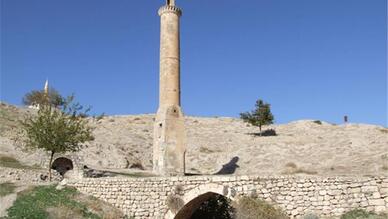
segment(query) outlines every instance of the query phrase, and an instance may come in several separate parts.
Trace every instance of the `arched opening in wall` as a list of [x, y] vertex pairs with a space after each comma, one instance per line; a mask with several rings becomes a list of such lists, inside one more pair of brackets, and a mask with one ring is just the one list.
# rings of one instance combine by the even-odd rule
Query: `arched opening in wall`
[[208, 192], [197, 197], [189, 202], [184, 206], [181, 209], [176, 215], [173, 219], [230, 219], [234, 218], [235, 211], [231, 204], [231, 200], [224, 196], [213, 192]]
[[69, 159], [64, 157], [60, 157], [56, 159], [55, 159], [53, 163], [52, 164], [51, 168], [55, 170], [61, 174], [62, 176], [68, 171], [73, 169], [73, 162]]

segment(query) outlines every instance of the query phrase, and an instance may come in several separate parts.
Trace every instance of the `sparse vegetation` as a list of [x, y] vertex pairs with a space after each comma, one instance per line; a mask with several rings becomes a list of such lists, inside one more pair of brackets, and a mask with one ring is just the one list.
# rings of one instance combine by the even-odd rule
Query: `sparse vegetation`
[[[118, 218], [122, 217], [120, 212], [111, 207], [107, 210], [102, 209], [101, 202], [95, 199], [87, 198], [80, 194], [73, 188], [65, 188], [61, 190], [56, 190], [54, 185], [49, 186], [40, 186], [30, 189], [19, 194], [12, 207], [7, 210], [9, 218], [25, 218], [34, 219], [57, 218], [92, 218], [90, 219], [107, 218], [106, 213], [114, 216], [108, 218]], [[104, 206], [109, 206], [104, 203]]]
[[92, 128], [88, 125], [88, 121], [82, 117], [90, 110], [88, 109], [82, 111], [83, 107], [78, 103], [73, 102], [75, 96], [69, 96], [66, 100], [62, 108], [59, 109], [51, 105], [41, 105], [36, 116], [29, 115], [22, 123], [22, 127], [21, 131], [22, 135], [21, 142], [25, 149], [42, 149], [50, 153], [50, 157], [48, 169], [49, 169], [49, 178], [51, 182], [51, 169], [53, 158], [56, 153], [73, 152], [80, 150], [85, 142], [93, 140], [92, 132]]
[[20, 169], [39, 169], [39, 167], [35, 166], [30, 166], [22, 164], [16, 159], [15, 158], [3, 155], [0, 155], [0, 166], [3, 167], [13, 168]]
[[262, 126], [264, 125], [268, 125], [273, 124], [274, 117], [272, 113], [271, 114], [270, 104], [264, 102], [264, 101], [260, 99], [258, 100], [257, 100], [255, 105], [255, 109], [250, 112], [240, 113], [240, 117], [243, 121], [248, 123], [254, 126], [258, 126], [259, 128], [259, 134], [261, 137], [262, 131]]
[[126, 172], [108, 171], [106, 171], [106, 172], [119, 175], [129, 177], [139, 178], [140, 177], [152, 177], [156, 175], [150, 174], [152, 173], [142, 172], [134, 172], [130, 173]]
[[206, 147], [201, 146], [199, 149], [200, 152], [203, 153], [208, 153], [206, 154], [210, 153], [214, 153], [215, 151], [210, 149]]
[[307, 170], [303, 168], [298, 167], [295, 163], [291, 162], [290, 162], [285, 165], [286, 168], [287, 169], [283, 171], [282, 174], [292, 175], [293, 174], [303, 174], [314, 175], [318, 173], [316, 171], [308, 170]]
[[388, 214], [383, 213], [381, 214], [377, 214], [374, 212], [369, 212], [362, 209], [356, 209], [352, 210], [343, 214], [340, 218], [341, 219], [384, 219], [388, 218]]
[[93, 117], [97, 120], [95, 121], [99, 121], [105, 118], [106, 114], [105, 116], [105, 113], [101, 113], [103, 114]]
[[288, 162], [285, 166], [289, 168], [291, 168], [296, 169], [297, 167], [297, 165], [296, 164], [292, 162]]
[[11, 194], [13, 193], [16, 187], [14, 183], [8, 182], [4, 182], [6, 183], [1, 183], [0, 186], [0, 197], [7, 196], [5, 195]]
[[315, 123], [319, 125], [322, 125], [322, 122], [320, 120], [316, 120], [312, 122]]
[[10, 130], [20, 127], [19, 121], [23, 119], [23, 117], [24, 113], [17, 108], [13, 106], [4, 104], [5, 103], [1, 103], [0, 108], [0, 136], [6, 136], [7, 132]]
[[385, 129], [380, 129], [381, 132], [387, 134], [388, 134], [388, 128], [383, 128]]
[[142, 165], [141, 161], [137, 161], [135, 162], [128, 167], [131, 169], [136, 169], [145, 170], [144, 166]]
[[262, 132], [261, 131], [261, 136], [277, 136], [277, 134], [275, 130], [273, 129], [269, 129], [267, 130], [266, 130]]
[[177, 213], [184, 205], [184, 201], [179, 196], [175, 195], [169, 195], [167, 198], [167, 199], [166, 203], [168, 207], [173, 213]]
[[25, 95], [22, 100], [23, 104], [28, 106], [29, 105], [41, 106], [42, 105], [50, 105], [54, 107], [59, 107], [64, 105], [65, 103], [65, 98], [62, 97], [58, 91], [53, 88], [49, 88], [47, 95], [44, 90], [34, 90], [26, 94]]
[[272, 205], [262, 200], [244, 196], [239, 198], [238, 202], [235, 202], [233, 205], [236, 210], [236, 219], [259, 219], [263, 218], [268, 219], [288, 219], [287, 215], [280, 209], [275, 207]]
[[305, 215], [304, 214], [303, 219], [320, 219], [316, 214], [312, 213], [309, 213]]
[[385, 154], [381, 156], [382, 162], [382, 169], [386, 171], [388, 171], [388, 154]]

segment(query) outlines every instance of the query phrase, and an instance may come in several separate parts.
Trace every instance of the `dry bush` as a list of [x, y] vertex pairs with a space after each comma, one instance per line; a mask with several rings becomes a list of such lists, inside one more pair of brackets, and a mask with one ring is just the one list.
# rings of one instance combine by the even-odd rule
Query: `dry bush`
[[384, 219], [388, 218], [388, 214], [384, 213], [378, 214], [374, 212], [370, 211], [369, 212], [365, 210], [361, 209], [356, 209], [346, 212], [342, 215], [341, 215], [340, 219]]
[[261, 200], [243, 196], [238, 199], [238, 201], [233, 203], [233, 207], [235, 208], [235, 218], [238, 219], [288, 219], [287, 215], [280, 209], [275, 207], [272, 205], [266, 202]]
[[130, 165], [129, 168], [132, 169], [136, 169], [145, 170], [145, 169], [141, 162], [140, 161], [136, 161]]
[[215, 151], [205, 147], [201, 146], [199, 150], [201, 153], [214, 153]]
[[174, 195], [169, 195], [167, 198], [167, 205], [172, 212], [176, 213], [184, 206], [184, 202], [181, 197]]
[[388, 128], [384, 128], [386, 129], [380, 129], [381, 132], [387, 134], [388, 134]]
[[297, 165], [296, 164], [292, 162], [288, 162], [285, 166], [288, 168], [291, 168], [296, 169], [297, 167]]
[[[92, 212], [100, 216], [105, 219], [110, 219], [123, 218], [124, 214], [119, 210], [110, 204], [94, 197], [81, 194], [77, 194], [75, 198], [75, 200], [79, 201], [87, 206], [87, 209]], [[52, 217], [55, 218], [64, 218], [62, 217]], [[71, 218], [75, 218], [73, 217], [68, 217]]]
[[48, 214], [48, 218], [52, 218], [71, 219], [80, 219], [84, 218], [82, 213], [83, 212], [78, 209], [68, 207], [70, 206], [63, 205], [58, 206], [49, 208], [46, 209], [46, 210]]
[[290, 162], [285, 165], [285, 170], [281, 173], [284, 174], [288, 175], [297, 174], [304, 174], [313, 175], [317, 174], [317, 172], [312, 170], [308, 170], [297, 166], [295, 163], [291, 162]]
[[319, 125], [322, 125], [322, 122], [320, 120], [316, 120], [312, 122]]
[[174, 189], [174, 193], [177, 195], [184, 193], [184, 189], [182, 185], [176, 185]]
[[305, 215], [304, 214], [303, 219], [320, 219], [319, 216], [315, 215], [317, 214], [311, 213], [309, 213]]
[[274, 129], [269, 129], [262, 131], [261, 136], [277, 136], [276, 130]]
[[382, 169], [387, 171], [388, 169], [388, 154], [385, 154], [381, 156], [382, 162]]
[[16, 185], [14, 183], [10, 182], [3, 182], [5, 183], [0, 183], [0, 197], [1, 197], [14, 193], [15, 187], [16, 189]]

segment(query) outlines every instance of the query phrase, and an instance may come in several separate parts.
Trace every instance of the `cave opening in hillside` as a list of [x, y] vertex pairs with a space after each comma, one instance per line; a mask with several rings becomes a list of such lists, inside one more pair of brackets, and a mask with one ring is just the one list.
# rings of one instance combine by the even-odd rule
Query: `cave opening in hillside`
[[64, 157], [60, 157], [60, 158], [55, 159], [53, 163], [52, 164], [51, 168], [55, 170], [61, 175], [63, 176], [66, 172], [73, 169], [73, 162], [69, 159]]
[[234, 213], [235, 211], [231, 204], [231, 202], [229, 199], [222, 195], [210, 192], [204, 194], [199, 196], [188, 203], [181, 209], [175, 217], [175, 219], [230, 219], [234, 218]]

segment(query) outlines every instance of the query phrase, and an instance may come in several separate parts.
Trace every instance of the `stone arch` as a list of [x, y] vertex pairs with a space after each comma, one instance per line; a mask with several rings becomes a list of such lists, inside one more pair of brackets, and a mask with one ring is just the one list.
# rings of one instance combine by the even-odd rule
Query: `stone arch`
[[179, 211], [175, 213], [169, 210], [165, 216], [165, 219], [188, 219], [203, 202], [216, 195], [221, 195], [233, 201], [236, 194], [235, 190], [227, 186], [213, 183], [209, 184], [204, 184], [197, 187], [191, 190], [185, 194], [182, 198], [184, 205]]
[[74, 168], [73, 161], [71, 159], [64, 157], [57, 157], [53, 162], [51, 168], [55, 170], [63, 176], [66, 172], [73, 169]]

